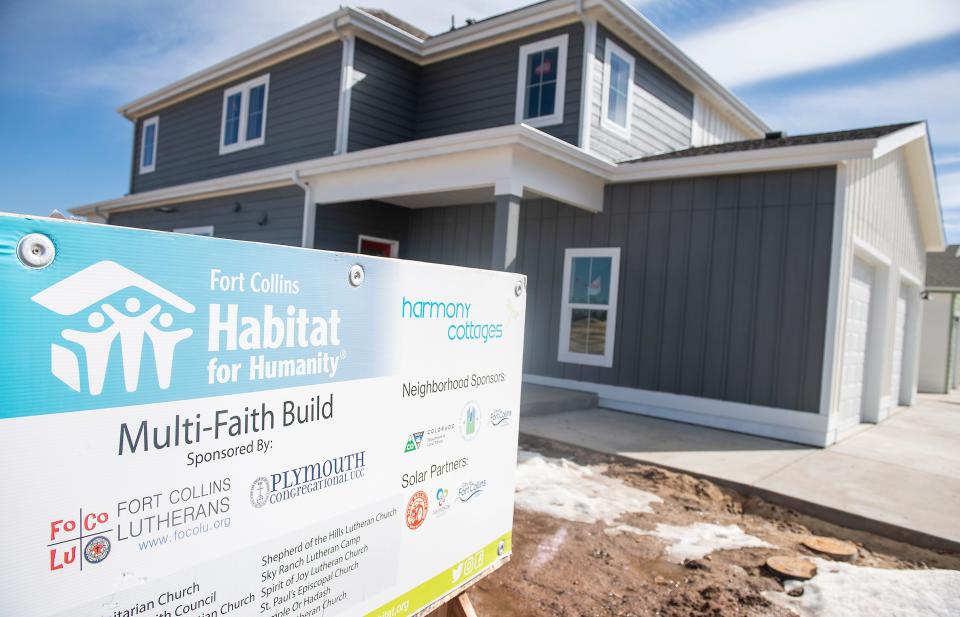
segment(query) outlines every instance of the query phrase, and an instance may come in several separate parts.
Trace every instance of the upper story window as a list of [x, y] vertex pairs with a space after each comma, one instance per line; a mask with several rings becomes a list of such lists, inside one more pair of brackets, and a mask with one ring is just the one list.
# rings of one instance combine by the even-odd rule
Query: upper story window
[[632, 110], [632, 90], [635, 62], [633, 56], [625, 51], [608, 38], [605, 45], [604, 79], [603, 90], [602, 123], [604, 127], [629, 138]]
[[230, 88], [224, 91], [220, 147], [221, 154], [264, 144], [269, 82], [268, 74]]
[[558, 352], [558, 361], [563, 362], [606, 367], [612, 367], [615, 335], [619, 273], [620, 247], [605, 248], [570, 248], [565, 250], [563, 289]]
[[519, 52], [516, 121], [539, 127], [563, 123], [564, 101], [568, 34], [558, 36], [521, 46]]
[[157, 142], [159, 119], [157, 115], [144, 121], [142, 125], [140, 145], [140, 158], [139, 173], [142, 174], [153, 172], [156, 166]]

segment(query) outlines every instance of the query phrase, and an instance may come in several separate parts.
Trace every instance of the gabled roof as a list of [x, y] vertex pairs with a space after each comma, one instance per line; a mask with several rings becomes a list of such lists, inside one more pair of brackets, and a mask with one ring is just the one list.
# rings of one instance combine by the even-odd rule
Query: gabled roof
[[627, 161], [626, 163], [643, 162], [737, 152], [741, 152], [795, 146], [832, 143], [868, 139], [875, 139], [886, 136], [911, 126], [920, 124], [918, 121], [897, 124], [838, 131], [816, 133], [792, 136], [786, 136], [779, 134], [763, 139], [746, 140], [678, 150], [644, 157]]
[[944, 252], [928, 252], [926, 259], [926, 280], [925, 285], [929, 289], [960, 290], [960, 245], [947, 245]]
[[144, 117], [176, 102], [223, 85], [233, 79], [247, 75], [314, 48], [335, 42], [341, 37], [351, 35], [377, 41], [379, 45], [417, 64], [427, 64], [520, 37], [588, 19], [596, 20], [620, 36], [625, 36], [652, 62], [671, 75], [687, 88], [716, 106], [736, 123], [755, 133], [762, 133], [769, 129], [765, 123], [738, 98], [709, 75], [662, 32], [625, 0], [544, 0], [539, 2], [481, 20], [432, 36], [384, 11], [345, 7], [123, 105], [117, 111], [129, 119]]

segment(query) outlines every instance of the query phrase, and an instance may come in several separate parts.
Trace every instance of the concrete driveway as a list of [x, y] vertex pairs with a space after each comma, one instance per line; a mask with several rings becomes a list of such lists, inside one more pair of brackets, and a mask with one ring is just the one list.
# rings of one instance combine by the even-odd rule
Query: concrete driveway
[[[871, 425], [827, 449], [813, 448], [779, 441], [593, 407], [569, 411], [552, 412], [541, 407], [535, 414], [521, 414], [520, 431], [711, 478], [846, 526], [858, 528], [933, 548], [960, 551], [960, 394], [920, 396], [915, 406], [902, 409], [880, 425]], [[543, 400], [543, 391], [532, 392], [528, 398]]]

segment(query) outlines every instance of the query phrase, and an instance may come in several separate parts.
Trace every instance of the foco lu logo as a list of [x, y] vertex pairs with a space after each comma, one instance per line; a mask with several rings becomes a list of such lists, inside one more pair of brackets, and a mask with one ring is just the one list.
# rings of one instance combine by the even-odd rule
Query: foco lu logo
[[[157, 383], [160, 389], [170, 388], [175, 347], [194, 333], [190, 328], [174, 329], [174, 316], [163, 305], [168, 305], [184, 313], [194, 313], [195, 307], [184, 299], [157, 284], [113, 261], [101, 261], [63, 279], [33, 296], [30, 300], [59, 315], [70, 316], [89, 310], [86, 320], [90, 330], [63, 329], [60, 333], [64, 341], [74, 344], [74, 350], [59, 342], [51, 343], [51, 372], [59, 380], [76, 392], [82, 392], [79, 352], [85, 357], [87, 391], [92, 395], [99, 395], [103, 391], [114, 341], [119, 338], [125, 391], [134, 392], [138, 390], [144, 341], [149, 340], [153, 352]], [[103, 300], [127, 288], [135, 288], [160, 300], [147, 308], [135, 294], [128, 295], [120, 309]]]

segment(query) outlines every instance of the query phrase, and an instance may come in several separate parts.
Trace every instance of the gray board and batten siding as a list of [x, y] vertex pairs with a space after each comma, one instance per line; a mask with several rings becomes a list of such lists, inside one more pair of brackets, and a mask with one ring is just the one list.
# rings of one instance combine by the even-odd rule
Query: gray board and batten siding
[[[160, 110], [157, 114], [160, 120], [157, 141], [156, 170], [140, 175], [138, 161], [143, 118], [136, 123], [131, 193], [146, 191], [331, 155], [335, 147], [342, 45], [336, 42], [307, 52]], [[220, 155], [220, 139], [224, 90], [267, 73], [270, 75], [264, 145]]]
[[301, 245], [304, 196], [303, 190], [295, 186], [291, 186], [218, 197], [156, 208], [147, 208], [110, 213], [108, 222], [115, 225], [164, 231], [171, 231], [175, 229], [212, 225], [216, 237], [294, 246]]
[[[633, 183], [607, 186], [603, 213], [592, 214], [548, 199], [522, 201], [518, 261], [519, 270], [529, 277], [524, 373], [809, 412], [819, 412], [829, 278], [836, 169], [826, 168]], [[607, 368], [557, 362], [564, 250], [577, 247], [621, 247], [619, 287], [613, 367]]]
[[541, 127], [544, 132], [577, 146], [578, 141], [582, 70], [583, 26], [579, 23], [489, 47], [423, 66], [420, 73], [416, 138], [425, 138], [515, 124], [519, 48], [523, 45], [563, 34], [568, 34], [566, 82], [563, 120], [561, 124]]
[[[694, 95], [669, 75], [599, 24], [597, 32], [592, 86], [593, 90], [591, 116], [591, 150], [601, 156], [617, 161], [690, 147], [694, 104]], [[601, 121], [604, 95], [603, 82], [605, 69], [605, 54], [608, 39], [634, 57], [634, 98], [631, 112], [630, 135], [629, 139], [605, 128]]]

